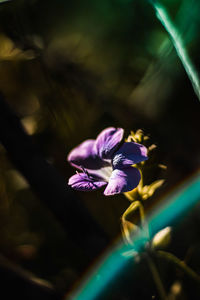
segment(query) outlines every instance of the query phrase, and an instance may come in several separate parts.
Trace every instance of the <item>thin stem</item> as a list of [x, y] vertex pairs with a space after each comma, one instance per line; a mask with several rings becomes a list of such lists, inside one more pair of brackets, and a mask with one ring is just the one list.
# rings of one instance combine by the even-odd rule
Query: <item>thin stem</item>
[[142, 202], [140, 200], [139, 202], [139, 206], [140, 218], [142, 227], [144, 232], [148, 239], [150, 239], [150, 235], [148, 223], [146, 221], [144, 207]]
[[169, 262], [171, 262], [184, 272], [186, 274], [200, 284], [200, 275], [199, 275], [188, 266], [187, 266], [185, 262], [181, 260], [174, 255], [168, 252], [159, 250], [161, 251], [156, 251], [157, 256], [164, 259]]
[[[155, 283], [161, 300], [165, 300], [167, 299], [167, 295], [163, 284], [156, 266], [153, 259], [147, 251], [147, 253], [146, 258]], [[143, 229], [146, 233], [148, 236], [148, 238], [150, 238], [149, 227], [145, 219], [145, 216], [144, 207], [141, 201], [139, 206], [141, 221], [143, 228]]]
[[122, 217], [122, 219], [124, 219], [134, 211], [137, 210], [140, 205], [139, 201], [136, 201], [132, 202], [123, 214]]
[[146, 257], [146, 258], [150, 269], [153, 276], [154, 281], [156, 285], [159, 295], [161, 300], [165, 300], [167, 299], [167, 295], [164, 287], [160, 277], [159, 273], [155, 264], [152, 258], [148, 253]]
[[[125, 222], [126, 217], [131, 213], [136, 210], [139, 209], [141, 225], [143, 230], [150, 240], [149, 226], [145, 219], [145, 214], [144, 207], [142, 202], [138, 200], [134, 201], [134, 199], [130, 199], [133, 201], [127, 209], [122, 216], [122, 226], [124, 234], [126, 238], [129, 242], [131, 242], [130, 233], [126, 233], [128, 232], [126, 226], [124, 225], [128, 223]], [[146, 254], [146, 258], [151, 272], [161, 300], [165, 300], [167, 299], [167, 295], [163, 284], [156, 266], [153, 260], [153, 259], [148, 252]], [[143, 180], [142, 171], [141, 173], [141, 177], [140, 188], [144, 187], [143, 186]], [[131, 230], [130, 227], [129, 230]]]
[[145, 220], [145, 214], [143, 204], [142, 205], [141, 201], [137, 200], [133, 202], [132, 202], [128, 208], [126, 210], [122, 216], [122, 226], [124, 221], [125, 222], [128, 215], [129, 215], [138, 209], [139, 209], [140, 218], [141, 224], [143, 229], [149, 238], [149, 230]]
[[[143, 231], [145, 232], [148, 237], [150, 236], [149, 233], [149, 227], [147, 223], [146, 224], [145, 216], [144, 207], [141, 201], [134, 201], [128, 208], [125, 212], [122, 217], [122, 223], [123, 231], [127, 240], [130, 242], [131, 240], [130, 236], [127, 233], [127, 229], [125, 226], [126, 223], [125, 220], [128, 215], [137, 209], [139, 209], [141, 223]], [[166, 300], [167, 298], [165, 290], [159, 274], [155, 264], [153, 260], [150, 256], [149, 253], [147, 253], [146, 258], [151, 272], [158, 290], [160, 297], [161, 300]]]
[[146, 225], [145, 216], [144, 207], [142, 203], [141, 202], [140, 200], [139, 202], [139, 209], [141, 222], [142, 226]]
[[143, 185], [143, 173], [141, 167], [138, 167], [138, 168], [140, 172], [141, 177], [138, 187], [137, 187], [139, 195], [141, 194], [144, 183]]

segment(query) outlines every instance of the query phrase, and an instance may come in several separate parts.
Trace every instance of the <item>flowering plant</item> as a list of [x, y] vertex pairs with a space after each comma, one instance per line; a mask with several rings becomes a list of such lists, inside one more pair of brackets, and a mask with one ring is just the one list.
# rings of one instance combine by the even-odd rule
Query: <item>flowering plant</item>
[[129, 142], [122, 142], [124, 131], [122, 128], [116, 128], [110, 127], [105, 129], [97, 136], [96, 140], [86, 140], [70, 152], [67, 159], [71, 165], [82, 171], [81, 173], [78, 172], [70, 178], [68, 184], [77, 190], [84, 191], [95, 190], [103, 186], [107, 185], [103, 195], [113, 195], [130, 191], [137, 187], [141, 178], [140, 170], [132, 166], [148, 159], [147, 154], [147, 149], [145, 146], [133, 141]]
[[[143, 173], [145, 170], [145, 163], [150, 153], [156, 146], [151, 144], [148, 148], [144, 145], [148, 139], [141, 130], [133, 131], [123, 143], [124, 130], [121, 128], [110, 127], [105, 129], [98, 135], [96, 139], [90, 139], [85, 141], [72, 150], [67, 157], [68, 162], [79, 171], [69, 179], [68, 184], [73, 188], [80, 191], [90, 191], [99, 189], [105, 185], [104, 196], [113, 195], [123, 193], [127, 199], [131, 202], [129, 206], [121, 216], [121, 221], [122, 233], [124, 240], [131, 248], [131, 250], [122, 254], [125, 256], [134, 256], [138, 258], [145, 258], [150, 269], [158, 290], [161, 300], [167, 299], [167, 295], [156, 265], [156, 260], [158, 257], [171, 262], [177, 267], [181, 269], [191, 277], [200, 282], [200, 277], [180, 260], [172, 254], [162, 250], [167, 247], [171, 239], [171, 227], [164, 228], [152, 236], [149, 230], [149, 225], [145, 217], [144, 202], [151, 197], [158, 188], [162, 186], [164, 179], [159, 179], [148, 185], [144, 185], [143, 180]], [[144, 252], [138, 253], [134, 245], [134, 236], [140, 232], [145, 244]], [[139, 211], [140, 222], [135, 220], [134, 215]], [[164, 164], [159, 166], [165, 169]]]

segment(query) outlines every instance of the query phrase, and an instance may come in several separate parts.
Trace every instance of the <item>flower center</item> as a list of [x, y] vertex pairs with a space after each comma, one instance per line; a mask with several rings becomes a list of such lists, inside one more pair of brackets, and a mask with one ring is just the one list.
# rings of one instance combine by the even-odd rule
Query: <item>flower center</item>
[[113, 169], [112, 166], [106, 166], [108, 167], [104, 167], [97, 170], [88, 169], [82, 168], [82, 170], [86, 175], [87, 173], [88, 179], [94, 180], [94, 179], [98, 180], [102, 180], [106, 182], [108, 182], [112, 173]]
[[108, 182], [113, 170], [114, 169], [110, 166], [109, 166], [99, 169], [99, 176], [100, 176], [107, 182]]

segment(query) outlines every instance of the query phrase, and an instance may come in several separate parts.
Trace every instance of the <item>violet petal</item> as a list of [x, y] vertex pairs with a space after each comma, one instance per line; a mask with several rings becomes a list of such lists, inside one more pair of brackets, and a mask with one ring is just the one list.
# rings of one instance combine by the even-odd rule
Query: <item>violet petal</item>
[[148, 159], [147, 152], [147, 148], [143, 145], [133, 142], [125, 142], [114, 155], [112, 162], [113, 166], [113, 168], [118, 168], [122, 169], [134, 164], [136, 164], [143, 161]]
[[82, 169], [80, 168], [93, 169], [98, 169], [103, 167], [109, 163], [105, 162], [102, 160], [96, 155], [95, 140], [90, 139], [85, 141], [72, 150], [69, 154], [67, 158], [67, 159], [71, 165], [77, 168]]
[[125, 131], [121, 128], [118, 128], [110, 127], [105, 129], [97, 136], [96, 143], [96, 151], [99, 156], [103, 159], [111, 159], [112, 156], [114, 152], [118, 146], [122, 139], [124, 132]]
[[101, 179], [88, 176], [86, 173], [78, 173], [69, 178], [68, 185], [70, 185], [73, 189], [81, 191], [87, 191], [96, 190], [100, 188], [105, 185], [106, 185], [106, 182], [101, 180]]
[[122, 170], [116, 169], [113, 171], [108, 183], [108, 184], [104, 192], [104, 195], [112, 195], [116, 194], [130, 191], [137, 187], [141, 178], [141, 176], [139, 170], [133, 167], [128, 167]]

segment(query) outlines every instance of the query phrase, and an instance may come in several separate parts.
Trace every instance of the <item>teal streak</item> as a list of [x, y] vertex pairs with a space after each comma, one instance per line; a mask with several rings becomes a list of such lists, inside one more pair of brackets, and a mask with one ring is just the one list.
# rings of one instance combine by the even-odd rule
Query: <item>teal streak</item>
[[[163, 228], [170, 225], [174, 225], [181, 220], [184, 215], [188, 213], [191, 209], [200, 199], [200, 175], [199, 173], [184, 184], [174, 193], [162, 201], [162, 203], [152, 213], [147, 220], [151, 229], [152, 237], [157, 232]], [[94, 270], [82, 285], [82, 286], [70, 295], [67, 299], [80, 300], [96, 300], [102, 293], [113, 281], [117, 275], [119, 275], [121, 270], [126, 267], [126, 266], [131, 258], [133, 261], [133, 256], [127, 256], [123, 254], [131, 251], [131, 247], [120, 242], [117, 246], [110, 251], [104, 258], [100, 265], [96, 266]], [[139, 252], [143, 251], [146, 242], [141, 234], [134, 238], [134, 251]]]
[[200, 199], [200, 173], [188, 183], [183, 185], [182, 188], [172, 195], [167, 199], [164, 205], [162, 203], [156, 210], [153, 214], [148, 220], [150, 228], [156, 228], [152, 230], [152, 235], [162, 228], [171, 224], [176, 223], [181, 220], [181, 216], [188, 213], [190, 210]]
[[185, 47], [182, 39], [181, 36], [171, 20], [166, 10], [161, 4], [156, 1], [153, 1], [149, 0], [150, 4], [151, 3], [155, 10], [158, 18], [168, 33], [170, 37], [178, 55], [193, 86], [195, 92], [199, 100], [200, 100], [200, 81], [197, 70], [196, 69], [189, 56]]

